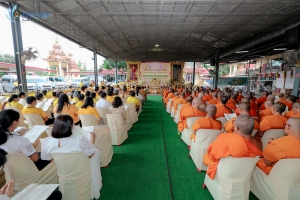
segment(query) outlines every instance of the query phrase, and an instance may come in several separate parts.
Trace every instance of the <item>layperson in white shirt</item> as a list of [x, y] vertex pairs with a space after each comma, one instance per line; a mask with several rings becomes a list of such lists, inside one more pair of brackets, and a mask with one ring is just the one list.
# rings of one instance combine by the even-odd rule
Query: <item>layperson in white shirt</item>
[[111, 114], [121, 114], [121, 115], [123, 119], [124, 125], [126, 122], [126, 111], [124, 107], [122, 105], [123, 103], [120, 97], [116, 96], [118, 97], [114, 97], [114, 99], [112, 103], [112, 108], [109, 109], [111, 110], [109, 110]]
[[107, 96], [105, 92], [101, 92], [100, 95], [101, 98], [100, 98], [96, 104], [96, 107], [100, 107], [110, 109], [112, 106], [113, 105], [106, 100], [106, 96]]
[[43, 100], [44, 100], [44, 95], [41, 93], [37, 93], [36, 96], [37, 103], [36, 107], [39, 108], [43, 108], [43, 107], [45, 103]]
[[18, 126], [20, 122], [20, 114], [16, 111], [11, 109], [7, 109], [0, 112], [0, 148], [4, 149], [6, 152], [11, 153], [22, 153], [30, 158], [35, 164], [39, 171], [40, 170], [41, 170], [50, 163], [50, 161], [42, 160], [40, 158], [40, 154], [36, 152], [36, 151], [28, 139], [22, 136], [15, 132], [14, 131]]
[[18, 102], [22, 105], [25, 106], [27, 104], [26, 101], [26, 97], [24, 92], [21, 92], [18, 94], [19, 100]]
[[52, 160], [51, 153], [61, 153], [82, 152], [90, 158], [91, 172], [91, 197], [98, 199], [100, 196], [100, 191], [102, 187], [102, 180], [100, 168], [100, 155], [99, 151], [95, 148], [93, 144], [95, 140], [95, 133], [90, 133], [90, 140], [86, 139], [85, 135], [73, 135], [72, 131], [74, 126], [73, 125], [73, 119], [68, 115], [63, 115], [63, 114], [56, 117], [51, 134], [53, 136], [45, 138], [42, 142], [42, 148], [41, 155], [42, 159], [48, 160]]

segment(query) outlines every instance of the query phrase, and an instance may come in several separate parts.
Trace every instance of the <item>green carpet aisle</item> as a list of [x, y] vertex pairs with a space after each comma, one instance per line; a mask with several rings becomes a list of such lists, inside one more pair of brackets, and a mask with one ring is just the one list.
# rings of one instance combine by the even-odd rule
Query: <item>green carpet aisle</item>
[[[113, 159], [108, 168], [102, 169], [103, 185], [101, 192], [101, 200], [136, 200], [163, 200], [167, 199], [184, 200], [194, 199], [205, 200], [212, 200], [212, 197], [207, 189], [202, 189], [205, 173], [197, 171], [192, 159], [188, 157], [189, 151], [186, 144], [180, 141], [180, 136], [177, 135], [177, 127], [169, 113], [166, 112], [159, 95], [148, 95], [148, 99], [143, 108], [143, 112], [139, 115], [139, 120], [128, 133], [129, 137], [120, 147], [114, 147], [114, 154]], [[171, 182], [169, 182], [168, 173], [164, 143], [165, 138], [167, 156]], [[249, 200], [256, 200], [257, 198], [251, 194]]]

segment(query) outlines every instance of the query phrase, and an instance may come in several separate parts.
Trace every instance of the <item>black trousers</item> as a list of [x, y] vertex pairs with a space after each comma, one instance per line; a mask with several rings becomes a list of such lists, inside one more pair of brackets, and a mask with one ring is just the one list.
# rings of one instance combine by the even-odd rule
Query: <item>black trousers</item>
[[55, 118], [48, 118], [48, 119], [45, 123], [45, 125], [50, 125], [54, 123]]
[[42, 160], [41, 157], [41, 152], [38, 152], [39, 159], [35, 162], [34, 162], [38, 170], [40, 171], [50, 163], [52, 161]]
[[46, 199], [49, 200], [61, 200], [62, 198], [62, 193], [58, 190], [57, 190], [53, 191], [53, 193]]

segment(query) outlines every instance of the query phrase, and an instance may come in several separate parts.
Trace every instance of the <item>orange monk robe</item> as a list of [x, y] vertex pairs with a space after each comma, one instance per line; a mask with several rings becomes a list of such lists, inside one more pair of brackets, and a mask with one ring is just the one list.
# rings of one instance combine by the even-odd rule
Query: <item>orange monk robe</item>
[[183, 98], [179, 98], [175, 100], [173, 104], [174, 108], [174, 113], [176, 113], [178, 108], [178, 105], [181, 104], [185, 104], [188, 102]]
[[292, 110], [293, 103], [288, 102], [287, 101], [285, 105], [288, 107], [289, 112], [291, 110]]
[[274, 163], [270, 166], [266, 166], [263, 161], [263, 158], [262, 158], [258, 161], [257, 166], [268, 175], [272, 169], [272, 168], [276, 163], [278, 161], [282, 159], [293, 158], [300, 158], [300, 150], [299, 152], [300, 146], [300, 140], [292, 135], [287, 135], [289, 136], [282, 137], [272, 141], [266, 146], [263, 152], [263, 156], [266, 160], [273, 162]]
[[298, 117], [296, 118], [300, 117], [300, 112], [291, 116], [294, 117]]
[[259, 110], [258, 106], [255, 102], [251, 101], [250, 102], [250, 108], [251, 106], [253, 110], [258, 111]]
[[187, 92], [186, 91], [184, 98], [186, 98], [190, 96], [191, 95]]
[[267, 97], [263, 96], [259, 98], [260, 99], [257, 99], [256, 103], [261, 106], [260, 107], [259, 109], [262, 110], [266, 109], [264, 104], [267, 99]]
[[214, 105], [218, 104], [219, 101], [216, 99], [212, 99], [208, 101], [208, 104], [216, 104]]
[[203, 112], [196, 109], [191, 106], [193, 105], [186, 104], [184, 104], [189, 106], [186, 106], [182, 107], [181, 111], [180, 112], [180, 121], [178, 123], [178, 130], [181, 132], [184, 128], [188, 128], [187, 127], [186, 121], [188, 117], [195, 117], [200, 116], [204, 117], [206, 114]]
[[267, 109], [260, 111], [258, 115], [258, 120], [261, 121], [262, 117], [267, 116], [273, 115], [272, 114], [271, 108], [267, 108]]
[[257, 100], [257, 98], [256, 97], [252, 97], [251, 100], [251, 101], [255, 103]]
[[164, 100], [170, 92], [171, 91], [166, 90], [164, 93], [163, 98]]
[[170, 109], [171, 111], [175, 100], [179, 98], [179, 96], [174, 96], [172, 99]]
[[177, 90], [178, 94], [180, 94], [183, 90], [183, 88]]
[[[225, 131], [228, 133], [232, 133], [234, 130], [234, 123], [236, 119], [236, 117], [235, 117], [231, 119], [226, 123], [224, 125]], [[254, 130], [259, 130], [259, 125], [257, 121], [255, 119], [254, 121]]]
[[244, 96], [240, 94], [237, 96], [237, 97], [236, 101], [239, 102], [240, 102], [243, 97], [244, 99]]
[[284, 124], [286, 124], [287, 120], [288, 119], [278, 114], [274, 114], [276, 115], [272, 115], [263, 117], [260, 123], [260, 126], [259, 130], [263, 132], [264, 132], [271, 129], [283, 129], [285, 128]]
[[233, 110], [237, 109], [236, 108], [236, 102], [232, 99], [230, 99], [226, 104], [227, 107]]
[[175, 95], [173, 93], [169, 93], [165, 99], [164, 100], [164, 101], [166, 105], [171, 97], [172, 99]]
[[231, 109], [221, 104], [217, 104], [216, 106], [217, 110], [215, 117], [217, 118], [222, 117], [224, 117], [224, 114], [230, 114], [232, 113]]
[[291, 110], [287, 112], [284, 114], [284, 117], [289, 118], [293, 116], [294, 115], [295, 115], [293, 111], [294, 110]]
[[204, 157], [203, 162], [207, 165], [209, 166], [206, 173], [213, 180], [217, 172], [217, 167], [220, 159], [223, 158], [230, 156], [238, 158], [245, 157], [254, 157], [262, 155], [262, 151], [252, 143], [251, 142], [240, 135], [235, 133], [228, 133], [224, 134], [221, 134], [211, 143], [207, 149], [207, 154], [204, 155]]
[[212, 97], [210, 95], [206, 94], [202, 97], [203, 102], [204, 101], [208, 101], [212, 99]]
[[[193, 124], [192, 129], [192, 130], [196, 132], [199, 129], [206, 129], [221, 130], [222, 128], [222, 123], [220, 121], [206, 117], [202, 117], [204, 118], [200, 118]], [[196, 134], [192, 134], [191, 136], [191, 140], [192, 139], [196, 140]]]
[[[250, 117], [257, 117], [258, 116], [256, 110], [252, 108], [251, 107], [250, 105], [250, 109], [249, 113]], [[240, 114], [238, 108], [236, 108], [235, 112], [238, 117]]]

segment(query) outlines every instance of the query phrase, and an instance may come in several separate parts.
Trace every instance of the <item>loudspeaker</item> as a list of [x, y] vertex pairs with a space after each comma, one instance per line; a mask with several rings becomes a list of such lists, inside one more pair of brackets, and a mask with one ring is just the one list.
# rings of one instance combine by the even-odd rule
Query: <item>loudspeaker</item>
[[210, 59], [210, 66], [215, 66], [216, 65], [215, 58], [211, 58], [213, 59]]
[[292, 28], [285, 31], [286, 43], [288, 45], [300, 44], [299, 43], [299, 28], [300, 26], [298, 26], [293, 28]]

